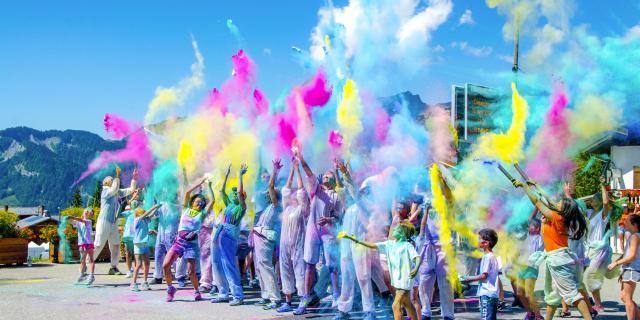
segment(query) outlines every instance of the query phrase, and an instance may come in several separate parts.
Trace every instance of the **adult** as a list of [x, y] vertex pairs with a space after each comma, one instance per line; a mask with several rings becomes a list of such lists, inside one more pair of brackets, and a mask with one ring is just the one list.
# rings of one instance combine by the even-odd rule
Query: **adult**
[[221, 191], [223, 201], [226, 207], [221, 213], [220, 222], [217, 227], [212, 238], [211, 255], [213, 272], [216, 279], [219, 293], [210, 301], [214, 303], [227, 302], [229, 299], [228, 294], [230, 289], [233, 298], [228, 305], [233, 306], [238, 306], [243, 304], [244, 295], [241, 282], [237, 255], [239, 236], [239, 226], [246, 212], [246, 193], [244, 192], [243, 177], [246, 173], [248, 169], [247, 164], [242, 164], [238, 172], [238, 188], [232, 188], [231, 199], [226, 192], [226, 185], [230, 171], [231, 164], [227, 170]]
[[260, 284], [261, 298], [257, 305], [264, 305], [263, 309], [268, 310], [277, 308], [281, 298], [273, 259], [280, 229], [280, 218], [282, 211], [281, 204], [281, 195], [275, 187], [275, 182], [282, 167], [280, 159], [275, 159], [273, 162], [273, 170], [269, 180], [267, 199], [268, 206], [260, 214], [251, 234], [251, 242], [253, 246], [253, 259], [257, 276]]
[[[345, 320], [350, 318], [349, 314], [352, 310], [355, 294], [355, 282], [360, 287], [362, 306], [365, 320], [375, 319], [375, 309], [372, 284], [371, 251], [350, 241], [340, 241], [340, 248], [341, 257], [340, 262], [342, 281], [340, 296], [338, 300], [338, 308], [339, 312], [334, 319], [339, 320]], [[370, 187], [367, 183], [362, 184], [358, 191], [355, 190], [349, 169], [342, 162], [338, 162], [337, 166], [343, 174], [346, 188], [353, 202], [347, 209], [343, 217], [342, 231], [359, 239], [366, 239], [369, 223], [369, 208], [371, 204], [371, 196]], [[382, 272], [380, 272], [380, 281], [376, 282], [381, 292], [389, 291], [382, 278]]]
[[[286, 183], [282, 190], [282, 202], [283, 206], [281, 234], [280, 241], [280, 255], [279, 260], [280, 274], [283, 292], [285, 295], [285, 302], [276, 310], [279, 312], [292, 312], [292, 306], [293, 294], [297, 292], [298, 296], [303, 297], [305, 294], [304, 287], [305, 265], [303, 257], [305, 228], [307, 219], [309, 215], [309, 198], [304, 186], [297, 159], [294, 158], [291, 165], [291, 169]], [[295, 173], [297, 176], [297, 188], [292, 190], [292, 181]]]
[[118, 228], [117, 219], [120, 208], [118, 198], [130, 195], [136, 190], [136, 180], [138, 176], [138, 170], [134, 168], [130, 188], [120, 189], [120, 177], [121, 169], [116, 165], [115, 174], [115, 178], [108, 176], [103, 179], [103, 189], [101, 193], [101, 201], [100, 212], [97, 220], [96, 233], [94, 244], [95, 248], [93, 257], [95, 261], [108, 241], [109, 245], [111, 267], [109, 270], [109, 275], [123, 275], [118, 268], [120, 249], [120, 236]]
[[610, 213], [612, 208], [609, 202], [609, 197], [608, 192], [605, 186], [605, 176], [600, 177], [601, 190], [592, 197], [592, 206], [593, 210], [589, 217], [589, 227], [587, 235], [587, 243], [588, 247], [587, 256], [589, 260], [589, 264], [584, 272], [584, 282], [588, 291], [591, 292], [595, 303], [593, 309], [599, 312], [604, 312], [600, 294], [608, 264], [611, 263], [612, 251], [611, 247], [609, 243], [610, 230], [609, 225]]
[[337, 177], [333, 171], [325, 171], [320, 182], [306, 162], [299, 148], [293, 147], [294, 155], [299, 161], [309, 181], [310, 203], [310, 214], [307, 222], [305, 234], [304, 259], [306, 264], [305, 279], [305, 296], [301, 300], [298, 308], [293, 313], [297, 315], [304, 314], [308, 305], [314, 298], [312, 289], [314, 281], [316, 266], [320, 260], [321, 251], [324, 253], [324, 261], [330, 273], [333, 301], [333, 305], [337, 307], [337, 299], [339, 295], [338, 281], [339, 249], [336, 239], [337, 233], [337, 226], [342, 217], [343, 203], [342, 196], [336, 191]]

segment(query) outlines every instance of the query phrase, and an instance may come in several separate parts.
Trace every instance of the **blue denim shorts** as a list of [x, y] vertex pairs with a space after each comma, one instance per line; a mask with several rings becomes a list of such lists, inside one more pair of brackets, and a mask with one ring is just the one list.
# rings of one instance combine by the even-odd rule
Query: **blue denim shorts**
[[150, 252], [149, 247], [147, 243], [136, 243], [134, 244], [134, 248], [133, 250], [135, 255], [149, 255]]

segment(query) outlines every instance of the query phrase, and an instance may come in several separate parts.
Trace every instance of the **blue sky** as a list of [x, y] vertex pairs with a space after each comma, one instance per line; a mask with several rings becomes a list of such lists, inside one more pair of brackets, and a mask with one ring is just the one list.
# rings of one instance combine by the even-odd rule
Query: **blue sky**
[[[0, 2], [0, 90], [0, 128], [23, 125], [41, 129], [83, 129], [102, 134], [102, 118], [105, 112], [116, 113], [126, 118], [141, 121], [157, 86], [170, 86], [189, 74], [189, 67], [194, 60], [190, 39], [191, 34], [197, 39], [206, 64], [206, 88], [197, 93], [198, 98], [204, 96], [207, 89], [219, 86], [230, 74], [231, 64], [230, 57], [241, 47], [225, 26], [226, 19], [232, 19], [244, 38], [244, 48], [258, 65], [258, 83], [271, 100], [275, 100], [283, 90], [308, 78], [311, 71], [302, 69], [292, 56], [291, 46], [309, 48], [312, 28], [318, 23], [318, 10], [326, 1], [287, 1], [55, 1], [6, 1]], [[413, 86], [406, 88], [418, 94], [428, 103], [449, 101], [451, 84], [469, 82], [493, 86], [504, 85], [486, 75], [494, 72], [510, 70], [511, 63], [507, 61], [512, 52], [512, 43], [503, 39], [501, 31], [505, 18], [479, 0], [454, 1], [453, 10], [447, 21], [431, 34], [430, 45], [436, 49], [430, 66], [416, 78]], [[640, 6], [629, 1], [616, 1], [614, 7], [603, 1], [578, 1], [571, 25], [587, 24], [590, 31], [600, 36], [618, 35], [639, 22]], [[466, 10], [470, 10], [475, 23], [460, 25], [460, 18]], [[531, 45], [531, 39], [523, 39], [523, 48]], [[333, 1], [336, 6], [344, 5], [347, 1]]]

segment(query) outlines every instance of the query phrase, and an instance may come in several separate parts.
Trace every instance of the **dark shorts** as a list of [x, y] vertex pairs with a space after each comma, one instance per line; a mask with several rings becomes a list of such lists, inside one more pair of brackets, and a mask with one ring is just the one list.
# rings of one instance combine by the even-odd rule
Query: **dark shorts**
[[245, 243], [239, 243], [238, 248], [237, 255], [239, 260], [244, 260], [248, 255], [251, 251], [251, 249], [248, 244], [249, 243], [243, 242]]
[[487, 296], [480, 296], [480, 320], [497, 320], [497, 313], [498, 309], [499, 299]]

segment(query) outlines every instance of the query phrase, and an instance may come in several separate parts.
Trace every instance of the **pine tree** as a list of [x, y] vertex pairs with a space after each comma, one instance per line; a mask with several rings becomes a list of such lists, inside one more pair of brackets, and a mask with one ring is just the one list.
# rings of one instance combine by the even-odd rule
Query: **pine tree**
[[92, 198], [91, 206], [94, 207], [100, 207], [101, 198], [102, 188], [102, 184], [100, 180], [96, 181], [96, 185]]
[[75, 187], [77, 188], [74, 188], [71, 202], [71, 207], [78, 207], [82, 208], [83, 207], [83, 203], [81, 195], [79, 188]]

